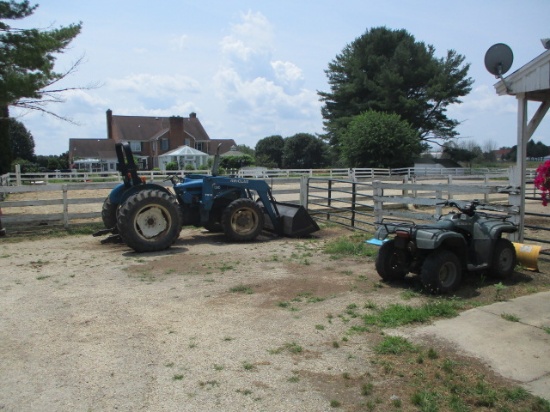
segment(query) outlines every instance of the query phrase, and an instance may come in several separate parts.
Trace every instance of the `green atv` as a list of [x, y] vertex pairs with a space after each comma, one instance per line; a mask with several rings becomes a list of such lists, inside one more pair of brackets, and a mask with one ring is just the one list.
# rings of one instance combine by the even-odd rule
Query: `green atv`
[[[454, 291], [460, 286], [463, 272], [484, 272], [497, 277], [505, 277], [512, 274], [516, 265], [516, 253], [513, 243], [502, 235], [518, 231], [517, 226], [509, 220], [509, 215], [484, 213], [477, 209], [496, 210], [475, 200], [471, 202], [448, 201], [443, 204], [458, 210], [442, 216], [435, 223], [420, 225], [413, 222], [381, 220], [374, 238], [381, 246], [376, 259], [376, 269], [381, 278], [387, 281], [403, 279], [408, 273], [418, 274], [423, 285], [430, 293], [449, 293]], [[390, 234], [393, 238], [387, 239]]]

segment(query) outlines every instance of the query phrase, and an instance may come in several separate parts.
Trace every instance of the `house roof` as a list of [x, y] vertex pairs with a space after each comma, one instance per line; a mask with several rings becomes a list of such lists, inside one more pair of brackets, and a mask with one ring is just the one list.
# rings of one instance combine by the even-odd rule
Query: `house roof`
[[203, 147], [203, 151], [212, 156], [215, 156], [218, 147], [221, 143], [220, 154], [224, 154], [232, 149], [230, 148], [237, 145], [233, 139], [211, 139], [207, 141], [201, 141], [200, 139], [196, 142], [200, 143], [204, 143]]
[[109, 139], [81, 139], [71, 138], [69, 141], [69, 157], [71, 162], [75, 158], [85, 158], [116, 159], [115, 142]]
[[192, 148], [186, 145], [177, 148], [171, 151], [164, 153], [163, 155], [159, 155], [159, 157], [180, 156], [208, 156], [207, 154], [201, 151]]
[[223, 157], [234, 156], [236, 157], [245, 156], [246, 154], [236, 149], [238, 148], [235, 145], [231, 147], [230, 150], [220, 155]]
[[[112, 115], [112, 124], [113, 138], [117, 141], [146, 141], [157, 140], [160, 138], [167, 137], [170, 129], [170, 117], [131, 116], [116, 115]], [[210, 140], [210, 138], [197, 117], [192, 116], [183, 118], [183, 128], [186, 135], [196, 140]]]

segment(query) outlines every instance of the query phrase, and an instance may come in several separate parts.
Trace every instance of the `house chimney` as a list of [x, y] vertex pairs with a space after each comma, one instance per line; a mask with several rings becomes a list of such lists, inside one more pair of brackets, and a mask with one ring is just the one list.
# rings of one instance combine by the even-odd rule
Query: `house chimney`
[[112, 110], [110, 109], [108, 109], [106, 113], [107, 123], [107, 138], [109, 139], [113, 139], [112, 130]]
[[184, 119], [179, 116], [173, 116], [169, 118], [169, 123], [170, 147], [171, 149], [179, 147], [184, 145]]
[[189, 118], [192, 119], [196, 119], [197, 117], [197, 116], [196, 112], [192, 112], [189, 114]]

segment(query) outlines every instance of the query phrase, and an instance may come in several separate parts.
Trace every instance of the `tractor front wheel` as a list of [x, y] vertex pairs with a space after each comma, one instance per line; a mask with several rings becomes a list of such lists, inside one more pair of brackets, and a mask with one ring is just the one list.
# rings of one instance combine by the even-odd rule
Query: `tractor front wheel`
[[223, 230], [227, 238], [233, 241], [248, 241], [253, 240], [262, 232], [264, 225], [264, 216], [261, 207], [252, 200], [247, 198], [242, 198], [232, 201], [224, 210], [222, 216], [222, 224]]
[[376, 269], [381, 278], [386, 281], [399, 280], [403, 279], [408, 272], [408, 259], [405, 251], [395, 248], [395, 240], [388, 240], [380, 248], [375, 263]]
[[424, 261], [420, 274], [423, 285], [430, 293], [449, 293], [457, 289], [461, 283], [462, 275], [462, 268], [461, 263], [457, 256], [453, 252], [446, 250], [434, 250]]
[[517, 259], [515, 249], [511, 241], [507, 239], [499, 238], [496, 243], [493, 255], [490, 273], [497, 278], [505, 278], [511, 276], [517, 263]]
[[128, 198], [120, 207], [117, 220], [119, 233], [126, 244], [137, 252], [149, 252], [163, 250], [169, 248], [178, 238], [181, 230], [182, 222], [179, 206], [175, 197], [161, 190], [142, 190]]

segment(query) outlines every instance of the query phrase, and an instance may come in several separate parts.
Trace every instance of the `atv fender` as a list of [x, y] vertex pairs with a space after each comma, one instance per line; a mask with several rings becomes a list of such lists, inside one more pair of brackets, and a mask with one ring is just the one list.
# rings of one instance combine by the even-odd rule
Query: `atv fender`
[[490, 238], [495, 239], [501, 237], [502, 233], [513, 233], [518, 231], [518, 227], [511, 222], [495, 222], [497, 223], [488, 224], [484, 225], [489, 229]]
[[436, 228], [426, 228], [424, 229], [418, 229], [415, 236], [416, 242], [416, 246], [418, 249], [431, 250], [439, 249], [441, 246], [452, 250], [461, 258], [465, 255], [467, 246], [464, 237], [460, 234], [453, 231], [443, 230]]

